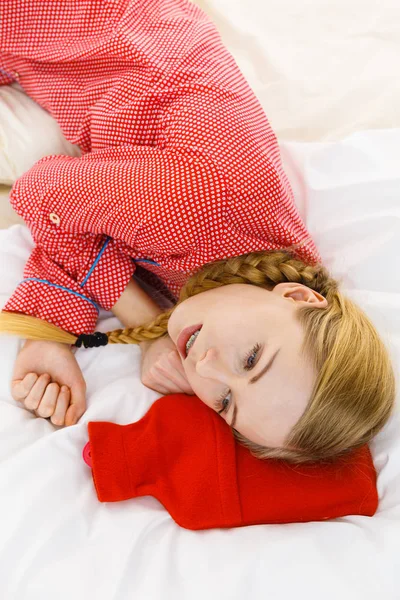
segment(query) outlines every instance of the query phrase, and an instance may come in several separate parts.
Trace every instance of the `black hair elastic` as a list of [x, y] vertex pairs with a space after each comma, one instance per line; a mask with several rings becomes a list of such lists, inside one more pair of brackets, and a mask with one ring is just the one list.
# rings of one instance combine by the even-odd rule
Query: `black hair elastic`
[[83, 344], [85, 348], [90, 348], [95, 347], [104, 346], [108, 344], [108, 337], [106, 333], [96, 332], [92, 334], [80, 334], [77, 339], [74, 345], [79, 348]]

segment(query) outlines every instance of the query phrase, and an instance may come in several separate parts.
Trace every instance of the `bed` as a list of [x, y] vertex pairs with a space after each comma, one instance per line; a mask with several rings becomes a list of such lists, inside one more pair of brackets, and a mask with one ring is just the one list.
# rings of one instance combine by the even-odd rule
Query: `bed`
[[[193, 532], [179, 527], [156, 499], [147, 497], [116, 503], [98, 503], [89, 469], [82, 459], [89, 421], [110, 421], [125, 425], [141, 418], [160, 395], [140, 384], [139, 347], [118, 345], [78, 351], [76, 356], [87, 383], [87, 410], [76, 426], [61, 429], [23, 409], [10, 395], [10, 381], [15, 359], [23, 342], [15, 337], [0, 336], [0, 597], [6, 600], [61, 600], [196, 599], [239, 600], [246, 598], [353, 600], [400, 599], [400, 447], [398, 399], [393, 417], [370, 445], [378, 479], [379, 507], [374, 517], [349, 516], [325, 522], [258, 526]], [[323, 3], [313, 0], [299, 5], [289, 1], [259, 3], [255, 0], [198, 0], [198, 4], [215, 20], [225, 41], [257, 93], [277, 133], [284, 164], [295, 193], [297, 207], [317, 245], [326, 266], [342, 283], [342, 290], [359, 303], [373, 321], [389, 349], [398, 376], [400, 361], [400, 272], [399, 268], [400, 222], [400, 115], [397, 110], [400, 87], [387, 62], [400, 48], [400, 30], [397, 4], [384, 0], [374, 14], [372, 1]], [[10, 182], [4, 177], [0, 191], [0, 298], [3, 306], [20, 280], [33, 243], [29, 230], [7, 204]], [[43, 154], [60, 152], [55, 140], [51, 149], [33, 136], [25, 140], [25, 157], [33, 164]], [[122, 326], [110, 312], [101, 311], [97, 330], [106, 331]], [[0, 95], [0, 131], [9, 140], [16, 122], [6, 121]], [[21, 98], [25, 108], [25, 132], [29, 131], [30, 99]], [[349, 77], [360, 59], [364, 67], [357, 81]], [[328, 91], [329, 70], [337, 75]], [[7, 147], [1, 147], [4, 168]], [[281, 55], [277, 50], [283, 39], [285, 48]], [[323, 68], [324, 59], [332, 58], [327, 69]], [[21, 124], [21, 112], [13, 115]], [[361, 107], [355, 119], [355, 104]]]

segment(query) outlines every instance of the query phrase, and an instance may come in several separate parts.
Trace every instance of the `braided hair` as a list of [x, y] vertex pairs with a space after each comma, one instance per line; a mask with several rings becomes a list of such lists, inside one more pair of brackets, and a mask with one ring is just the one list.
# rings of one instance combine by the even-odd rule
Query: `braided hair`
[[261, 459], [270, 458], [282, 459], [295, 463], [329, 461], [369, 442], [383, 427], [391, 415], [395, 398], [395, 377], [389, 354], [368, 316], [352, 301], [339, 291], [339, 281], [333, 278], [322, 264], [311, 265], [296, 257], [294, 251], [299, 244], [286, 249], [254, 252], [208, 263], [192, 274], [182, 289], [177, 304], [159, 315], [149, 323], [138, 327], [118, 329], [105, 333], [83, 334], [76, 336], [40, 319], [8, 312], [0, 312], [0, 332], [16, 334], [28, 339], [45, 339], [87, 348], [116, 343], [136, 344], [168, 335], [168, 319], [177, 305], [192, 296], [217, 287], [239, 283], [259, 286], [269, 289], [282, 282], [296, 282], [309, 287], [325, 297], [329, 303], [326, 307], [302, 306], [295, 313], [304, 330], [304, 342], [301, 350], [314, 367], [317, 377], [307, 406], [302, 416], [292, 429], [281, 448], [270, 448], [252, 442], [235, 429], [231, 430], [236, 439], [250, 450], [253, 455]]

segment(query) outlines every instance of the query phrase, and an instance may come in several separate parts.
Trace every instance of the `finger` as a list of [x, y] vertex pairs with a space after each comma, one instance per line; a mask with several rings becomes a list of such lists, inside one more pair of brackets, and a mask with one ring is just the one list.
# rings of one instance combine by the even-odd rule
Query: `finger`
[[85, 386], [81, 383], [71, 387], [71, 394], [70, 405], [67, 410], [65, 418], [65, 425], [68, 426], [75, 424], [84, 413], [86, 409], [86, 393]]
[[47, 418], [51, 416], [54, 412], [56, 407], [57, 398], [60, 392], [60, 388], [58, 384], [53, 382], [48, 384], [45, 390], [39, 405], [35, 411], [38, 417]]
[[171, 391], [175, 391], [183, 393], [192, 393], [193, 391], [191, 387], [185, 378], [171, 367], [170, 367], [167, 375], [163, 370], [157, 378], [158, 381], [162, 375], [169, 384]]
[[179, 354], [178, 355], [177, 351], [171, 351], [166, 357], [169, 365], [171, 365], [176, 371], [180, 373], [186, 378], [186, 373]]
[[184, 388], [186, 393], [193, 394], [195, 393], [189, 381], [181, 360], [180, 355], [175, 351], [171, 357], [170, 355], [170, 360], [172, 365], [176, 370], [180, 377], [182, 382], [181, 384]]
[[180, 391], [184, 393], [193, 393], [193, 390], [188, 381], [185, 373], [181, 365], [179, 360], [179, 363], [174, 353], [167, 356], [167, 361], [155, 365], [153, 369], [158, 369], [160, 373], [168, 378], [179, 387]]
[[176, 373], [178, 380], [179, 385], [181, 386], [185, 393], [194, 394], [193, 388], [188, 380], [186, 373], [182, 364], [180, 358], [175, 355], [175, 356], [171, 358], [171, 367], [174, 371], [170, 371]]
[[39, 375], [39, 377], [26, 398], [24, 403], [26, 408], [29, 410], [34, 410], [38, 407], [47, 386], [51, 380], [50, 375], [46, 374]]
[[145, 386], [164, 394], [177, 392], [178, 393], [193, 393], [192, 389], [185, 378], [171, 363], [172, 361], [176, 366], [177, 362], [174, 358], [175, 350], [171, 353], [165, 353], [160, 356], [157, 361], [143, 377], [142, 382]]
[[149, 383], [142, 382], [144, 386], [163, 395], [166, 395], [172, 393], [170, 392], [172, 391], [168, 390], [157, 383], [147, 384]]
[[65, 420], [66, 412], [70, 403], [70, 389], [66, 386], [62, 386], [59, 394], [58, 395], [56, 403], [56, 407], [51, 418], [51, 422], [56, 426], [60, 426], [64, 425]]
[[154, 367], [151, 373], [148, 374], [151, 376], [150, 385], [146, 384], [145, 385], [158, 392], [163, 394], [178, 393], [185, 393], [179, 385], [172, 379], [168, 375], [164, 375], [164, 373], [156, 369], [158, 367]]
[[142, 376], [141, 381], [143, 385], [149, 388], [162, 394], [171, 393], [168, 388], [164, 387], [167, 382], [165, 377], [159, 372], [154, 370], [154, 367], [151, 371], [146, 373]]
[[11, 389], [14, 400], [19, 401], [24, 401], [26, 397], [30, 392], [33, 386], [36, 382], [39, 376], [35, 373], [29, 373], [22, 379], [18, 380], [14, 380], [12, 383]]

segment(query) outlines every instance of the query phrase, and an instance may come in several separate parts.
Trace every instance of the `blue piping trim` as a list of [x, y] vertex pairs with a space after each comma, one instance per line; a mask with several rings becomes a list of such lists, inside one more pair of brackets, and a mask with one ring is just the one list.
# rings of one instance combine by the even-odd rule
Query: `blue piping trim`
[[27, 281], [35, 281], [49, 285], [63, 290], [73, 294], [89, 302], [95, 307], [98, 312], [100, 312], [99, 306], [93, 301], [85, 296], [82, 295], [70, 289], [60, 285], [52, 283], [47, 280], [35, 278], [31, 277], [33, 278], [27, 278], [22, 280], [20, 283], [23, 283]]
[[145, 262], [156, 265], [157, 266], [161, 266], [160, 264], [154, 261], [147, 259], [133, 259], [135, 263], [136, 262]]
[[96, 266], [107, 246], [111, 239], [112, 238], [108, 237], [102, 247], [94, 262], [86, 276], [84, 280], [80, 285], [80, 287], [83, 287], [87, 281]]

